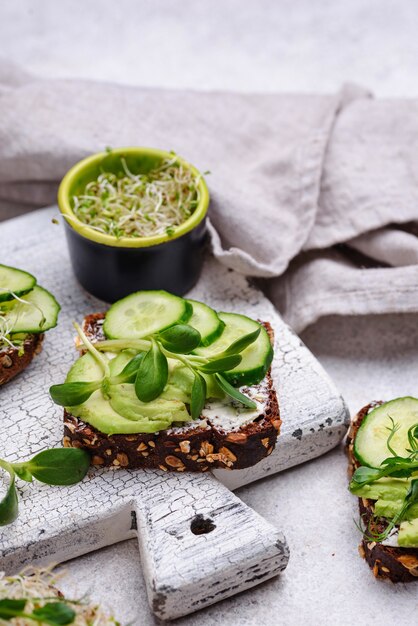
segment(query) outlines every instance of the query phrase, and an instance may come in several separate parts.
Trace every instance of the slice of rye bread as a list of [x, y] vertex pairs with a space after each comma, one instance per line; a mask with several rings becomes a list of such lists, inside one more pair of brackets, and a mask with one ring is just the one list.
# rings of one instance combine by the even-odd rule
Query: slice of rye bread
[[23, 345], [23, 352], [21, 349], [9, 347], [1, 350], [0, 353], [0, 385], [7, 383], [27, 367], [30, 363], [35, 355], [40, 353], [42, 349], [43, 334], [28, 334], [25, 339]]
[[[155, 433], [148, 433], [106, 435], [64, 410], [64, 431], [63, 446], [68, 447], [83, 447], [91, 453], [93, 465], [102, 466], [119, 466], [133, 468], [159, 468], [163, 470], [186, 471], [206, 471], [210, 468], [242, 469], [254, 465], [273, 451], [281, 425], [278, 403], [270, 371], [259, 384], [243, 389], [249, 395], [261, 394], [264, 398], [262, 411], [255, 420], [239, 428], [226, 431], [203, 418], [179, 427], [175, 427]], [[83, 328], [87, 336], [94, 341], [104, 339], [102, 327], [105, 314], [91, 314], [84, 319]], [[269, 323], [263, 323], [273, 341], [273, 331]]]
[[[387, 579], [393, 582], [406, 582], [417, 581], [418, 573], [418, 548], [400, 548], [388, 546], [363, 538], [359, 546], [359, 553], [367, 562], [372, 569], [375, 578]], [[349, 462], [349, 476], [351, 477], [354, 472], [360, 465], [354, 455], [354, 440], [363, 420], [372, 409], [382, 404], [381, 400], [369, 404], [361, 409], [359, 413], [352, 419], [346, 442]], [[388, 524], [384, 521], [374, 522], [374, 501], [360, 496], [359, 501], [360, 514], [366, 528], [370, 525], [371, 531], [380, 533], [384, 531]]]

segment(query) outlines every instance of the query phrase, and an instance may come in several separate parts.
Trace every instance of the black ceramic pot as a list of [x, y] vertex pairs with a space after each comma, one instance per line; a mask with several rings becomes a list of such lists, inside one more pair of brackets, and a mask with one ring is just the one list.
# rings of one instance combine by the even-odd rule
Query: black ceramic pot
[[88, 157], [71, 168], [62, 181], [58, 193], [59, 208], [65, 219], [65, 230], [74, 272], [81, 285], [93, 295], [107, 302], [113, 302], [135, 291], [146, 289], [163, 289], [183, 296], [197, 281], [201, 271], [207, 237], [206, 216], [209, 203], [209, 193], [205, 182], [197, 170], [178, 156], [178, 160], [185, 167], [190, 168], [198, 178], [199, 202], [193, 214], [171, 234], [139, 238], [119, 238], [96, 231], [77, 219], [72, 210], [72, 198], [83, 191], [87, 183], [95, 179], [103, 171], [118, 173], [121, 169], [121, 157], [125, 160], [129, 170], [135, 173], [144, 173], [160, 165], [162, 161], [174, 157], [169, 153], [148, 148], [121, 148]]
[[137, 290], [163, 289], [181, 296], [193, 287], [199, 278], [202, 267], [207, 234], [205, 218], [195, 228], [179, 238], [157, 245], [139, 248], [131, 248], [111, 247], [85, 238], [66, 223], [66, 235], [74, 272], [81, 285], [89, 292], [98, 298], [111, 303]]

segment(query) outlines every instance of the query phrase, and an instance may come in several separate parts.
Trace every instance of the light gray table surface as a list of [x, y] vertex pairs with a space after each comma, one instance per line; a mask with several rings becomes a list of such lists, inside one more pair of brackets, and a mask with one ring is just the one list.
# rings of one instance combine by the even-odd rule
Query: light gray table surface
[[[416, 31], [418, 4], [385, 0], [328, 0], [317, 4], [306, 0], [261, 0], [257, 2], [230, 0], [217, 4], [208, 0], [159, 0], [152, 2], [129, 0], [42, 1], [17, 0], [0, 5], [0, 54], [47, 78], [77, 76], [155, 86], [229, 89], [253, 91], [335, 91], [346, 79], [365, 85], [381, 96], [418, 96], [416, 76], [418, 49]], [[393, 586], [375, 581], [364, 562], [357, 556], [358, 533], [353, 520], [357, 514], [355, 500], [347, 493], [346, 464], [343, 453], [338, 449], [319, 459], [237, 491], [243, 500], [285, 532], [291, 549], [291, 560], [285, 573], [279, 578], [179, 621], [178, 624], [239, 626], [262, 623], [266, 626], [376, 624], [380, 626], [411, 624], [418, 609], [417, 586]], [[418, 393], [418, 314], [360, 318], [326, 318], [305, 331], [301, 337], [331, 375], [353, 412], [371, 399]], [[146, 625], [155, 623], [148, 610], [143, 582], [138, 577], [138, 553], [135, 539], [66, 563], [67, 576], [62, 585], [73, 595], [89, 591], [93, 599], [113, 608], [123, 624]]]
[[[289, 543], [291, 556], [287, 570], [277, 579], [183, 619], [178, 620], [179, 624], [191, 626], [275, 624], [316, 626], [321, 625], [378, 624], [382, 626], [410, 624], [411, 617], [418, 609], [418, 593], [415, 585], [392, 585], [376, 581], [367, 566], [357, 554], [359, 535], [354, 523], [357, 513], [356, 499], [347, 492], [346, 459], [340, 448], [319, 459], [238, 490], [237, 494], [258, 512], [282, 529]], [[303, 333], [302, 338], [329, 372], [343, 393], [352, 410], [356, 410], [373, 398], [387, 398], [416, 393], [418, 376], [418, 315], [357, 318], [327, 317]], [[65, 565], [68, 589], [80, 592], [90, 590], [93, 597], [117, 608], [122, 619], [133, 620], [134, 625], [150, 625], [154, 622], [147, 609], [144, 583], [136, 576], [139, 557], [134, 539], [78, 559]]]

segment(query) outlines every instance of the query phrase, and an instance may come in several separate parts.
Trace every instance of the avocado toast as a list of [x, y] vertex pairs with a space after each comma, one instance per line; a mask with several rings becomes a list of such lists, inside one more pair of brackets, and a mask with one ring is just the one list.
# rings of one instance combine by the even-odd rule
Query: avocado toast
[[[64, 446], [84, 447], [92, 454], [92, 464], [117, 467], [148, 467], [179, 471], [205, 471], [211, 468], [241, 469], [253, 465], [273, 452], [281, 424], [277, 399], [270, 372], [273, 332], [268, 323], [261, 324], [244, 316], [231, 313], [217, 313], [203, 303], [184, 300], [166, 292], [137, 292], [113, 305], [106, 314], [98, 313], [87, 316], [79, 332], [81, 347], [85, 353], [72, 367], [64, 384], [51, 387], [51, 394], [55, 402], [64, 406]], [[67, 394], [85, 390], [88, 397], [81, 395], [76, 403]], [[92, 349], [109, 361], [101, 365]], [[109, 371], [107, 379], [100, 370], [107, 367]], [[164, 380], [156, 390], [162, 370]]]
[[43, 333], [56, 325], [60, 307], [53, 296], [46, 290], [38, 285], [35, 277], [27, 272], [10, 266], [0, 265], [0, 385], [7, 383], [29, 365], [35, 355], [42, 350]]
[[350, 485], [351, 492], [359, 498], [359, 507], [363, 536], [359, 549], [360, 555], [367, 561], [376, 578], [387, 579], [393, 582], [410, 582], [418, 579], [418, 402], [416, 398], [404, 397], [386, 403], [374, 402], [364, 407], [352, 420], [347, 440], [347, 449], [349, 461], [349, 473], [352, 478]]

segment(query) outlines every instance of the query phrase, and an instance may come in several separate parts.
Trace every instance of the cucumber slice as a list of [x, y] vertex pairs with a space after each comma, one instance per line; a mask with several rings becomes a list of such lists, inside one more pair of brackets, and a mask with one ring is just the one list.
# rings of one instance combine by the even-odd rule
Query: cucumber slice
[[201, 336], [200, 346], [208, 346], [216, 340], [222, 333], [225, 325], [219, 317], [214, 309], [198, 301], [192, 300], [187, 300], [193, 306], [193, 312], [191, 317], [188, 321], [189, 325], [198, 330]]
[[45, 289], [36, 285], [30, 292], [23, 297], [24, 303], [15, 300], [3, 314], [10, 328], [12, 328], [11, 333], [40, 333], [56, 326], [60, 306], [52, 294]]
[[406, 456], [406, 449], [410, 447], [407, 436], [408, 430], [411, 426], [418, 424], [418, 399], [411, 397], [401, 397], [393, 400], [375, 408], [365, 417], [357, 433], [354, 444], [354, 453], [359, 462], [363, 465], [376, 468], [380, 466], [383, 460], [392, 455], [387, 446], [387, 442], [392, 424], [390, 417], [400, 426], [391, 440], [390, 445], [399, 456]]
[[233, 386], [253, 385], [261, 381], [266, 374], [271, 364], [273, 356], [273, 351], [268, 334], [264, 327], [257, 322], [245, 316], [231, 313], [219, 313], [219, 318], [224, 322], [225, 326], [223, 331], [219, 338], [209, 346], [202, 348], [198, 348], [193, 352], [200, 356], [211, 357], [221, 352], [227, 348], [237, 339], [256, 330], [261, 327], [261, 331], [256, 341], [245, 349], [241, 354], [242, 360], [240, 364], [234, 369], [222, 374]]
[[9, 292], [12, 292], [18, 296], [25, 294], [32, 290], [36, 283], [36, 278], [32, 275], [22, 270], [8, 266], [0, 264], [0, 302], [12, 300], [14, 296]]
[[137, 339], [145, 337], [169, 327], [176, 323], [187, 322], [192, 314], [192, 305], [182, 298], [161, 290], [162, 291], [140, 291], [132, 294], [114, 303], [108, 310], [103, 327], [106, 337], [110, 339]]

